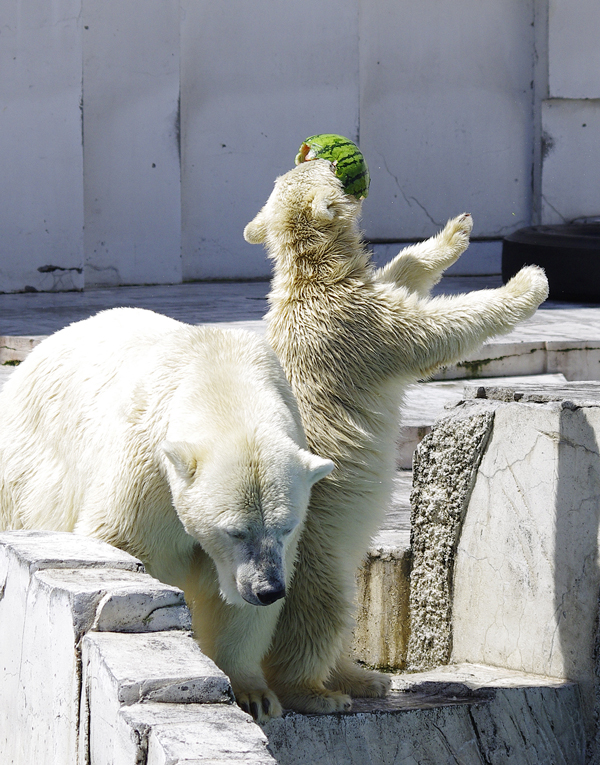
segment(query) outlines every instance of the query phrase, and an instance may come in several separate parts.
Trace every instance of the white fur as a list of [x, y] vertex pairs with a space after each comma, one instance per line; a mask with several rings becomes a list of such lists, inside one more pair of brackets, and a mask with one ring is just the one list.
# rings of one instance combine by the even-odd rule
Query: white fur
[[466, 247], [473, 220], [467, 213], [449, 222], [441, 233], [424, 243], [405, 248], [385, 269], [372, 268], [357, 225], [361, 204], [345, 194], [328, 161], [316, 160], [300, 165], [277, 180], [268, 202], [243, 232], [248, 242], [264, 242], [274, 263], [268, 335], [296, 394], [310, 449], [333, 458], [337, 469], [314, 489], [301, 542], [294, 581], [283, 608], [266, 666], [267, 676], [284, 704], [300, 711], [324, 712], [350, 708], [350, 695], [382, 696], [390, 684], [385, 676], [356, 667], [348, 655], [355, 573], [389, 501], [394, 470], [394, 446], [399, 424], [399, 408], [406, 385], [433, 373], [438, 367], [457, 362], [479, 347], [488, 337], [509, 331], [516, 323], [531, 316], [547, 295], [547, 282], [542, 269], [526, 267], [502, 288], [449, 297], [429, 298], [429, 290]]
[[[282, 712], [277, 697], [268, 689], [260, 664], [268, 647], [285, 590], [291, 579], [298, 538], [305, 516], [311, 485], [332, 470], [333, 464], [308, 452], [295, 401], [276, 357], [263, 340], [248, 332], [192, 327], [146, 310], [122, 308], [104, 312], [68, 327], [42, 342], [13, 374], [0, 396], [0, 527], [70, 531], [99, 538], [138, 556], [153, 576], [184, 589], [200, 645], [230, 677], [239, 702], [261, 721]], [[261, 599], [280, 598], [271, 605], [261, 605]]]

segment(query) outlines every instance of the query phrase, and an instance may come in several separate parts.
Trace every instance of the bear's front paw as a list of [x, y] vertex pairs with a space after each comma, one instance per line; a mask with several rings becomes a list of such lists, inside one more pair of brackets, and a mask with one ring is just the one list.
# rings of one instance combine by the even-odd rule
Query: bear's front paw
[[255, 721], [259, 723], [266, 723], [270, 718], [281, 717], [282, 713], [282, 708], [278, 698], [273, 692], [268, 689], [239, 692], [235, 692], [236, 701], [242, 710], [252, 715]]
[[548, 296], [548, 281], [543, 269], [537, 266], [526, 266], [507, 282], [506, 288], [514, 297], [524, 297], [531, 305], [536, 307], [546, 300]]

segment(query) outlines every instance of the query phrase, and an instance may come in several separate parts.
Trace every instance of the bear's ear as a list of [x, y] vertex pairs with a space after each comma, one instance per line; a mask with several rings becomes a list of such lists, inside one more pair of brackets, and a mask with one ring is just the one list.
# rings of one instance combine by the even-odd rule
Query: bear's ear
[[331, 473], [335, 466], [332, 460], [322, 458], [306, 450], [302, 449], [300, 451], [302, 460], [309, 472], [309, 482], [311, 486], [323, 478]]
[[252, 244], [259, 244], [265, 242], [267, 231], [266, 216], [263, 208], [251, 222], [246, 225], [243, 234], [245, 240]]
[[189, 481], [194, 475], [198, 467], [198, 451], [196, 446], [187, 442], [173, 442], [165, 441], [160, 445], [163, 452], [173, 465], [178, 475], [185, 480]]
[[317, 190], [312, 201], [312, 212], [315, 220], [323, 222], [328, 222], [334, 219], [336, 213], [333, 204], [333, 199], [328, 190]]

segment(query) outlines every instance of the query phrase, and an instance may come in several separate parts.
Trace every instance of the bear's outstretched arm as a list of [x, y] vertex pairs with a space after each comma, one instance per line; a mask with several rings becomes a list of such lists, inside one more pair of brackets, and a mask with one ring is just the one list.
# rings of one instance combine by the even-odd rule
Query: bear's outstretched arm
[[432, 287], [439, 282], [444, 271], [456, 261], [468, 246], [473, 223], [470, 213], [464, 213], [448, 222], [442, 231], [433, 237], [403, 249], [390, 263], [375, 272], [375, 280], [382, 282], [386, 282], [405, 287], [423, 297], [428, 296]]
[[410, 332], [388, 339], [387, 343], [395, 343], [398, 364], [403, 368], [407, 367], [426, 378], [440, 367], [458, 362], [477, 349], [489, 338], [509, 332], [520, 322], [532, 316], [539, 305], [548, 297], [548, 284], [544, 271], [536, 266], [528, 266], [519, 271], [505, 286], [492, 290], [483, 290], [456, 296], [444, 296], [417, 301], [411, 306], [398, 307], [399, 319]]

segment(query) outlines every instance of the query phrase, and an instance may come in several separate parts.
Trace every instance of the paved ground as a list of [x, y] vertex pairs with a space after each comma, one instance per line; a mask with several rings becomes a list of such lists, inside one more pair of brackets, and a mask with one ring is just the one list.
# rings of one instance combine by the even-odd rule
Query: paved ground
[[[83, 292], [0, 294], [0, 335], [47, 335], [72, 322], [86, 318], [101, 310], [118, 306], [133, 306], [147, 308], [190, 323], [202, 323], [259, 322], [266, 312], [269, 281], [251, 282], [208, 282], [161, 286], [125, 287], [87, 290]], [[600, 335], [600, 294], [598, 304], [581, 306], [572, 304], [546, 303], [533, 319], [525, 323], [507, 337], [522, 340], [550, 335], [558, 339], [585, 339], [591, 332], [597, 340]], [[447, 277], [434, 289], [434, 294], [450, 294], [500, 286], [500, 276]]]

